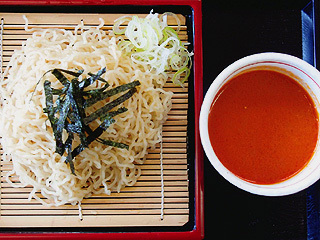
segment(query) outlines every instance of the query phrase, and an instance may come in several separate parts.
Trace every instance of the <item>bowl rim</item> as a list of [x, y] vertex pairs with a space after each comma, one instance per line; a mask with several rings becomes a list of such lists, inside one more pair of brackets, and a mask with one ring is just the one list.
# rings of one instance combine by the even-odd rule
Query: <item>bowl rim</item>
[[[199, 126], [201, 143], [209, 161], [222, 177], [237, 187], [248, 192], [259, 195], [268, 196], [282, 196], [292, 194], [300, 191], [308, 187], [317, 181], [320, 177], [320, 163], [311, 169], [304, 167], [301, 171], [289, 178], [279, 183], [271, 184], [255, 184], [244, 180], [238, 177], [228, 170], [218, 159], [214, 152], [209, 138], [208, 129], [208, 116], [213, 99], [220, 88], [226, 83], [223, 82], [239, 69], [255, 64], [268, 62], [283, 64], [296, 68], [311, 79], [320, 90], [320, 72], [310, 64], [299, 58], [288, 54], [272, 52], [267, 52], [263, 53], [258, 53], [241, 58], [228, 66], [214, 79], [205, 95], [201, 108], [199, 119]], [[319, 128], [317, 144], [318, 154], [320, 154], [319, 139], [320, 130]], [[296, 178], [301, 178], [298, 182], [294, 183]], [[317, 94], [318, 102], [320, 102], [320, 95]], [[316, 154], [315, 153], [311, 159], [313, 159]], [[309, 171], [306, 176], [305, 171]], [[320, 109], [318, 105], [318, 114]]]

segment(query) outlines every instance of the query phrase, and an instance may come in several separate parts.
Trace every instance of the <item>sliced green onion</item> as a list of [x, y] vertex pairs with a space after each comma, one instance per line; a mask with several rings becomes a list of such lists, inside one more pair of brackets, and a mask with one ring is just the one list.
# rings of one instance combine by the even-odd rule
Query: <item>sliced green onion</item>
[[[181, 86], [181, 87], [184, 85], [182, 85], [188, 78], [190, 74], [190, 69], [186, 67], [179, 69], [174, 75], [172, 79], [173, 83], [174, 83]], [[185, 74], [183, 77], [182, 74], [183, 74], [185, 73]]]
[[120, 27], [123, 23], [128, 22], [132, 19], [131, 18], [130, 16], [123, 16], [115, 20], [113, 28], [113, 32], [116, 34], [124, 34], [126, 30], [126, 28], [125, 27], [121, 28]]
[[[161, 21], [163, 22], [165, 17], [166, 18], [167, 18], [168, 14], [169, 15], [175, 18], [175, 19], [177, 23], [177, 32], [179, 32], [181, 27], [180, 20], [177, 15], [171, 12], [167, 12], [163, 13], [160, 17], [160, 21]], [[166, 21], [165, 19], [165, 24], [166, 22]]]
[[[191, 66], [191, 59], [192, 53], [189, 53], [185, 45], [181, 42], [177, 33], [180, 29], [180, 21], [177, 15], [173, 13], [167, 12], [158, 17], [160, 15], [151, 13], [144, 18], [139, 18], [138, 16], [134, 16], [130, 19], [127, 28], [119, 30], [119, 27], [123, 22], [128, 21], [128, 17], [123, 17], [116, 20], [113, 30], [115, 34], [120, 34], [124, 32], [128, 40], [122, 40], [118, 42], [118, 47], [127, 54], [131, 56], [132, 61], [143, 66], [148, 66], [149, 69], [157, 74], [163, 74], [169, 69], [177, 71], [172, 80], [176, 84], [182, 86], [183, 82], [188, 78]], [[173, 16], [177, 23], [177, 31], [167, 25], [167, 16]], [[180, 77], [181, 73], [186, 73], [184, 77]]]

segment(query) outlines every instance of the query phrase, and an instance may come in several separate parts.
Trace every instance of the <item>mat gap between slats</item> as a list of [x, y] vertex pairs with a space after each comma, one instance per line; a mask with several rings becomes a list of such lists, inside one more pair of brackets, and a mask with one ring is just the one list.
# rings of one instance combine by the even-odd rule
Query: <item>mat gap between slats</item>
[[[28, 195], [33, 187], [13, 188], [6, 180], [6, 173], [12, 169], [12, 163], [0, 161], [1, 175], [0, 227], [7, 227], [11, 228], [20, 227], [76, 227], [153, 226], [181, 226], [188, 222], [189, 218], [188, 166], [187, 159], [187, 135], [188, 93], [188, 81], [183, 88], [177, 87], [169, 81], [165, 86], [166, 90], [175, 92], [172, 100], [173, 104], [167, 120], [163, 127], [163, 145], [162, 149], [163, 161], [164, 203], [164, 219], [160, 220], [161, 197], [160, 144], [155, 149], [150, 151], [142, 168], [142, 174], [135, 185], [124, 188], [120, 193], [114, 192], [109, 195], [101, 194], [82, 201], [83, 221], [78, 218], [78, 207], [68, 204], [57, 207], [50, 207], [44, 206], [35, 200], [28, 201]], [[98, 26], [100, 22], [99, 18], [103, 18], [105, 25], [101, 28], [105, 31], [111, 31], [114, 20], [123, 14], [62, 14], [40, 13], [24, 13], [29, 22], [29, 28], [39, 29], [44, 28], [62, 28], [72, 30], [83, 20], [85, 26]], [[0, 13], [0, 19], [4, 20], [2, 39], [2, 72], [7, 65], [13, 52], [21, 47], [21, 43], [33, 33], [25, 31], [25, 22], [21, 13]], [[181, 25], [179, 36], [183, 43], [188, 41], [186, 22], [182, 15], [178, 15]], [[168, 23], [172, 28], [177, 29], [176, 20], [169, 16]], [[19, 179], [11, 176], [12, 183], [19, 183]], [[137, 14], [142, 17], [146, 14]]]

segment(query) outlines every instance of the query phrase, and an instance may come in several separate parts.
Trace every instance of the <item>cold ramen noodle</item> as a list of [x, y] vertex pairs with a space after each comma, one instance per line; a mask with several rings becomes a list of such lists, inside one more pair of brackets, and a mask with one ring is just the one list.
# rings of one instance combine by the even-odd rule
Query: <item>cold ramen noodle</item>
[[[34, 32], [22, 46], [21, 50], [14, 52], [0, 84], [1, 104], [0, 134], [4, 161], [12, 161], [13, 169], [6, 176], [6, 181], [17, 187], [33, 186], [28, 199], [34, 198], [45, 205], [59, 206], [68, 203], [75, 204], [94, 194], [109, 194], [113, 191], [120, 191], [123, 187], [134, 185], [141, 174], [140, 164], [144, 162], [148, 149], [153, 148], [161, 139], [162, 125], [166, 120], [172, 104], [171, 99], [173, 93], [163, 89], [164, 84], [170, 79], [181, 86], [190, 73], [190, 54], [179, 40], [176, 31], [166, 25], [166, 14], [160, 15], [151, 13], [144, 19], [136, 17], [117, 20], [113, 32], [107, 33], [101, 29], [103, 22], [97, 27], [88, 28], [80, 23], [74, 31], [57, 29], [31, 30], [26, 25], [26, 30]], [[104, 126], [96, 137], [90, 137], [100, 126]], [[11, 176], [18, 176], [20, 183], [11, 182]], [[84, 147], [76, 154], [72, 154], [79, 146]], [[106, 111], [99, 110], [112, 103]], [[120, 26], [125, 22], [129, 23], [127, 28]], [[127, 93], [126, 99], [117, 100]], [[58, 149], [62, 146], [64, 151]], [[117, 31], [124, 28], [123, 32]]]
[[317, 141], [319, 116], [314, 103], [308, 92], [292, 78], [274, 69], [254, 69], [241, 73], [231, 78], [226, 84], [222, 86], [213, 102], [209, 115], [209, 137], [215, 153], [222, 164], [235, 175], [249, 182], [260, 184], [273, 184], [281, 182], [293, 176], [303, 169], [313, 156]]

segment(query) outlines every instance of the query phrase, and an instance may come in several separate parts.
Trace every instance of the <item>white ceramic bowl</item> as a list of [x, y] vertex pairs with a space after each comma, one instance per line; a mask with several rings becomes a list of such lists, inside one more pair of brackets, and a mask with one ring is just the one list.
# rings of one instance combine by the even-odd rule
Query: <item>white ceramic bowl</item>
[[235, 62], [222, 71], [216, 78], [211, 85], [206, 94], [202, 106], [200, 116], [200, 136], [203, 147], [208, 158], [215, 169], [227, 180], [236, 186], [242, 189], [255, 194], [269, 196], [281, 196], [295, 193], [308, 187], [317, 181], [320, 177], [320, 147], [319, 141], [320, 135], [318, 131], [318, 140], [314, 155], [307, 165], [299, 173], [288, 179], [280, 183], [265, 185], [251, 183], [241, 179], [228, 170], [218, 159], [213, 149], [209, 138], [208, 129], [208, 114], [214, 98], [221, 87], [234, 76], [247, 69], [257, 67], [266, 66], [275, 67], [282, 70], [286, 74], [297, 76], [297, 80], [308, 92], [312, 98], [319, 114], [320, 112], [320, 74], [318, 70], [306, 62], [296, 57], [285, 54], [277, 53], [261, 53], [245, 57]]

